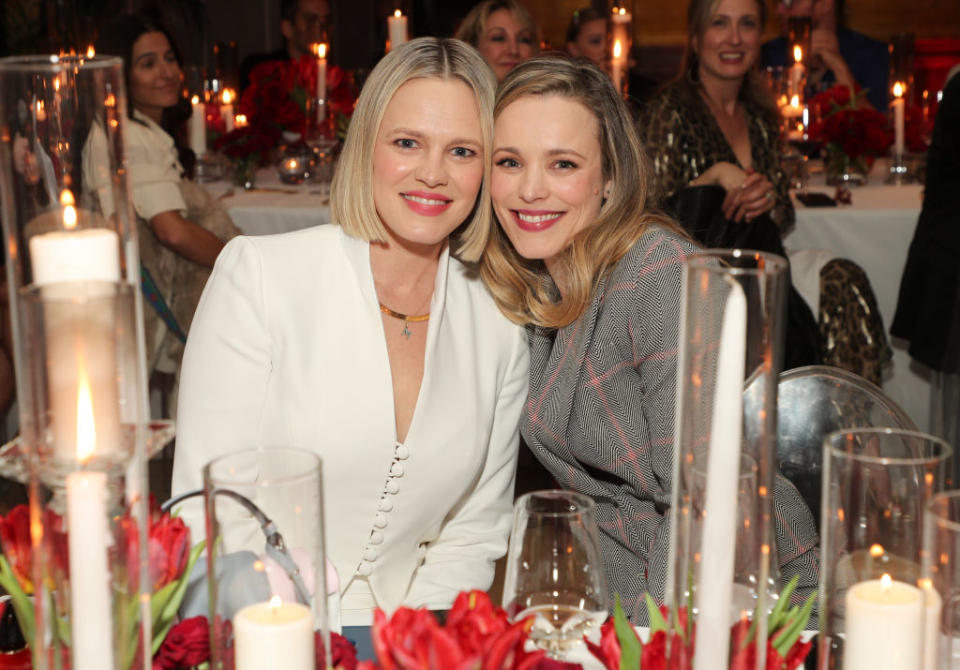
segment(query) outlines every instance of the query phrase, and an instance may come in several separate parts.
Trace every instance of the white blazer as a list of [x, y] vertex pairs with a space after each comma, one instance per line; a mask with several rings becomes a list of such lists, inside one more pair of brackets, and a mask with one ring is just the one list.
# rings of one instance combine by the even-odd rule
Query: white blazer
[[[222, 250], [196, 312], [183, 360], [172, 492], [202, 487], [202, 466], [213, 458], [239, 449], [267, 445], [293, 446], [317, 451], [323, 461], [326, 552], [339, 572], [341, 591], [347, 596], [357, 577], [368, 577], [358, 588], [388, 613], [400, 605], [449, 608], [457, 592], [491, 585], [495, 560], [505, 553], [510, 526], [520, 415], [528, 388], [528, 349], [524, 332], [501, 314], [480, 280], [467, 277], [465, 267], [445, 251], [441, 257], [431, 305], [422, 386], [405, 443], [397, 445], [391, 377], [385, 337], [400, 337], [401, 323], [385, 333], [370, 267], [369, 243], [349, 237], [332, 224], [281, 235], [235, 238]], [[184, 516], [202, 534], [202, 520], [187, 509]], [[371, 622], [372, 610], [359, 619], [343, 618], [346, 625]]]

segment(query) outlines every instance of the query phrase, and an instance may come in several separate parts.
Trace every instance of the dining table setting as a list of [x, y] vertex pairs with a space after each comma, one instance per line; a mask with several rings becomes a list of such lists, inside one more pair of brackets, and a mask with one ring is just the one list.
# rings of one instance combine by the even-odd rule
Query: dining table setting
[[[204, 461], [196, 487], [159, 501], [149, 483], [150, 460], [176, 438], [176, 419], [151, 420], [144, 312], [152, 298], [141, 264], [132, 188], [122, 172], [126, 105], [121, 59], [72, 54], [0, 61], [0, 94], [23, 103], [13, 112], [0, 104], [0, 126], [28, 133], [35, 159], [56, 166], [72, 161], [108, 178], [83, 191], [69, 171], [50, 169], [35, 181], [5, 153], [0, 179], [20, 435], [0, 448], [0, 475], [25, 484], [30, 500], [0, 514], [0, 670], [692, 670], [947, 670], [960, 665], [960, 494], [952, 480], [953, 446], [928, 431], [930, 382], [898, 341], [880, 389], [862, 381], [872, 399], [836, 392], [844, 373], [817, 367], [825, 392], [800, 399], [832, 420], [800, 426], [817, 466], [798, 461], [803, 477], [817, 479], [817, 500], [804, 499], [777, 459], [783, 424], [783, 336], [790, 279], [816, 314], [820, 268], [827, 258], [846, 257], [864, 268], [886, 328], [894, 318], [901, 277], [924, 197], [894, 102], [895, 133], [880, 138], [884, 156], [852, 154], [827, 128], [831, 115], [849, 112], [856, 124], [885, 123], [833, 90], [813, 120], [814, 103], [784, 88], [785, 141], [802, 153], [791, 198], [796, 220], [782, 238], [789, 257], [741, 249], [698, 249], [682, 258], [680, 333], [676, 346], [655, 356], [675, 357], [676, 395], [668, 461], [641, 493], [625, 480], [611, 483], [619, 495], [646, 503], [604, 514], [610, 495], [576, 488], [576, 478], [505, 500], [497, 587], [436, 594], [431, 602], [375, 610], [368, 625], [351, 625], [342, 596], [374, 570], [392, 511], [405, 503], [398, 483], [420, 456], [397, 441], [359, 565], [335, 565], [327, 540], [331, 519], [342, 514], [318, 453], [292, 444], [243, 445]], [[247, 89], [188, 90], [192, 112], [187, 139], [197, 157], [196, 181], [244, 236], [278, 235], [331, 224], [331, 181], [359, 92], [352, 74], [328, 62], [329, 44], [320, 42], [301, 58], [257, 65]], [[610, 542], [644, 557], [643, 573], [625, 576], [611, 559]], [[407, 16], [399, 8], [385, 18], [392, 49], [407, 42]], [[431, 315], [400, 314], [371, 302], [374, 318], [402, 318], [404, 331]], [[74, 139], [80, 119], [92, 119], [94, 140], [82, 157]], [[434, 538], [424, 534], [405, 546], [419, 570]], [[625, 467], [661, 443], [616, 452]], [[915, 425], [878, 425], [879, 405]], [[637, 517], [656, 520], [650, 533], [631, 535], [625, 529]], [[615, 591], [618, 584], [644, 585], [635, 594]], [[632, 430], [617, 423], [611, 444]], [[263, 352], [238, 345], [251, 360]], [[525, 448], [514, 432], [511, 447]]]

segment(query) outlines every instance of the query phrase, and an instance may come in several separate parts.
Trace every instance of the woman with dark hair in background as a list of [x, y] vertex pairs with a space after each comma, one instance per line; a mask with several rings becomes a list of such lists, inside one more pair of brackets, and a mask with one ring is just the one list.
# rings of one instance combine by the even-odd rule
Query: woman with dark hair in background
[[[185, 178], [169, 119], [172, 111], [181, 100], [181, 67], [179, 55], [167, 29], [145, 16], [121, 15], [105, 26], [96, 45], [97, 54], [122, 56], [129, 100], [128, 109], [130, 119], [126, 125], [126, 154], [132, 185], [132, 200], [137, 217], [139, 249], [146, 297], [150, 303], [144, 309], [148, 372], [177, 373], [186, 335], [209, 272], [225, 242], [239, 233], [224, 208], [201, 187]], [[100, 152], [84, 151], [84, 188], [95, 192], [104, 177], [91, 158]], [[92, 133], [87, 142], [105, 141], [101, 134]]]
[[585, 58], [591, 61], [602, 70], [606, 67], [607, 52], [606, 51], [608, 20], [608, 16], [592, 7], [586, 7], [574, 11], [566, 32], [566, 50], [573, 58]]

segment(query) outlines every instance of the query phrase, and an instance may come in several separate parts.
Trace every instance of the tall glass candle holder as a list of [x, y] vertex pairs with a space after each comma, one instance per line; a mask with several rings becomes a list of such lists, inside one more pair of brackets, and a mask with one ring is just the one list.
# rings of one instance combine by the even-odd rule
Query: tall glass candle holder
[[928, 595], [926, 627], [924, 632], [925, 668], [940, 669], [950, 669], [960, 667], [960, 592], [960, 490], [951, 490], [934, 494], [929, 500], [925, 511], [922, 562], [922, 586], [933, 592], [936, 597]]
[[[108, 556], [105, 569], [111, 575], [109, 603], [116, 604], [119, 592], [129, 596], [129, 585], [147, 583], [145, 508], [146, 475], [143, 425], [146, 417], [146, 389], [139, 265], [135, 225], [124, 158], [124, 132], [128, 119], [122, 60], [115, 58], [52, 55], [0, 58], [0, 191], [8, 284], [12, 309], [13, 352], [21, 427], [21, 450], [31, 477], [32, 518], [41, 520], [33, 534], [36, 595], [35, 669], [42, 670], [58, 662], [68, 628], [56, 628], [57, 616], [70, 610], [70, 582], [52, 578], [71, 553], [51, 543], [59, 528], [46, 526], [47, 512], [69, 513], [71, 482], [86, 478], [76, 473], [89, 471], [96, 482], [96, 514], [76, 512], [71, 516], [110, 519], [94, 529], [105, 546], [119, 547], [114, 520], [129, 515], [139, 539], [139, 578], [128, 563]], [[84, 613], [82, 625], [100, 625], [112, 631], [113, 657], [79, 661], [75, 668], [94, 661], [100, 668], [131, 667], [117, 627], [140, 624], [143, 639], [149, 640], [149, 600], [119, 624], [116, 611], [99, 619]], [[96, 434], [92, 457], [77, 456], [81, 418], [78, 401], [83, 375], [87, 375]], [[77, 640], [104, 639], [84, 634]], [[147, 654], [142, 667], [150, 667]]]
[[927, 588], [921, 574], [921, 553], [924, 509], [930, 497], [945, 486], [952, 449], [944, 441], [924, 433], [885, 428], [866, 428], [832, 432], [824, 441], [823, 499], [821, 522], [821, 566], [819, 668], [852, 670], [881, 667], [934, 670], [936, 666], [924, 660], [927, 621], [937, 618], [941, 606], [935, 590]]
[[320, 457], [309, 451], [286, 448], [267, 448], [241, 451], [214, 459], [204, 467], [204, 497], [206, 510], [208, 595], [210, 605], [212, 669], [254, 670], [275, 665], [286, 670], [314, 670], [316, 630], [320, 632], [329, 667], [329, 652]]
[[140, 549], [144, 546], [144, 499], [136, 457], [144, 429], [140, 371], [135, 320], [135, 289], [126, 283], [89, 281], [30, 286], [21, 290], [20, 325], [25, 335], [20, 385], [31, 393], [30, 414], [21, 411], [33, 466], [31, 488], [34, 607], [33, 668], [61, 668], [68, 658], [71, 670], [126, 669], [150, 666], [141, 649], [149, 649], [149, 617], [143, 617], [141, 591], [149, 592]]
[[[782, 257], [753, 251], [717, 250], [689, 257], [684, 266], [684, 308], [680, 341], [670, 557], [666, 601], [674, 618], [686, 607], [695, 642], [694, 669], [746, 667], [731, 639], [734, 625], [745, 620], [756, 624], [756, 639], [766, 640], [767, 613], [778, 594], [773, 527], [771, 522], [776, 429], [776, 383], [782, 357], [783, 321], [787, 281], [787, 263]], [[765, 645], [757, 645], [756, 669], [765, 667]]]

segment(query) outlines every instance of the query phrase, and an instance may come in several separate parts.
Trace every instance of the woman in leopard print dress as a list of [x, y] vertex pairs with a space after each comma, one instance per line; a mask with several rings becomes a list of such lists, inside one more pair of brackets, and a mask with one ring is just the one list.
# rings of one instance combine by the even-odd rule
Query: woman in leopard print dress
[[[766, 18], [766, 4], [757, 0], [692, 0], [688, 10], [688, 41], [682, 74], [649, 103], [640, 118], [640, 129], [653, 164], [661, 205], [675, 216], [696, 239], [708, 246], [754, 248], [786, 256], [780, 235], [793, 224], [795, 215], [787, 178], [780, 166], [779, 115], [755, 68]], [[798, 292], [790, 290], [785, 368], [820, 362], [839, 366], [879, 383], [882, 365], [891, 357], [874, 295], [863, 271], [849, 260], [835, 259], [822, 268], [818, 323]]]

